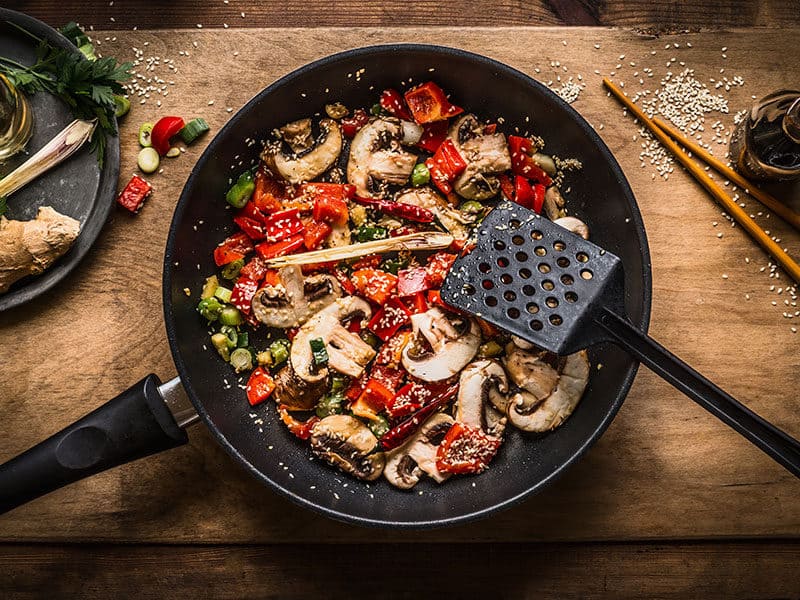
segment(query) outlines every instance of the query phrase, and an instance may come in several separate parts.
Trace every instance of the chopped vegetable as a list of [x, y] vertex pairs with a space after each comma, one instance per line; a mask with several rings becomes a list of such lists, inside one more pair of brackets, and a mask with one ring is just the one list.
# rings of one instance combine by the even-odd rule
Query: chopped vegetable
[[256, 246], [256, 250], [262, 258], [266, 260], [294, 252], [300, 249], [304, 246], [304, 236], [300, 233], [287, 239], [274, 243], [264, 242]]
[[145, 173], [149, 174], [154, 172], [159, 168], [160, 158], [157, 152], [151, 147], [145, 147], [140, 150], [137, 157], [137, 163], [140, 170]]
[[513, 173], [530, 179], [536, 182], [548, 186], [552, 184], [552, 180], [546, 172], [540, 167], [536, 163], [532, 157], [534, 150], [533, 142], [530, 139], [518, 136], [508, 135], [508, 142], [511, 156], [512, 168]]
[[432, 287], [428, 275], [428, 270], [424, 267], [415, 267], [413, 268], [400, 270], [398, 274], [397, 294], [402, 297], [410, 296], [426, 291]]
[[409, 258], [405, 255], [401, 254], [393, 258], [386, 258], [380, 265], [381, 270], [391, 273], [394, 275], [398, 275], [400, 269], [407, 267], [409, 263]]
[[369, 421], [367, 425], [370, 430], [375, 436], [379, 438], [385, 434], [390, 430], [390, 426], [388, 420], [384, 417], [380, 415], [376, 415], [376, 418]]
[[253, 361], [251, 352], [245, 348], [239, 347], [231, 353], [229, 362], [234, 369], [238, 373], [242, 371], [250, 371], [253, 367]]
[[226, 303], [230, 302], [231, 295], [232, 291], [229, 289], [218, 285], [214, 292], [214, 296], [218, 298], [221, 302]]
[[248, 236], [241, 232], [237, 232], [220, 243], [214, 250], [214, 258], [216, 266], [221, 266], [226, 265], [234, 261], [242, 259], [248, 254], [253, 251], [253, 246], [252, 242]]
[[398, 280], [397, 276], [375, 269], [360, 269], [352, 273], [351, 279], [359, 294], [366, 297], [379, 305], [383, 305], [394, 291]]
[[280, 339], [275, 341], [270, 345], [269, 350], [272, 357], [272, 363], [276, 366], [281, 364], [287, 360], [289, 356], [289, 350], [292, 343], [286, 339]]
[[441, 287], [445, 277], [456, 259], [456, 255], [451, 253], [443, 252], [437, 252], [429, 257], [425, 267], [427, 276], [427, 281], [429, 288], [437, 288]]
[[114, 96], [115, 112], [114, 110], [115, 117], [119, 118], [125, 115], [129, 112], [131, 105], [130, 101], [127, 97], [118, 94]]
[[416, 222], [425, 223], [433, 222], [435, 217], [434, 213], [425, 208], [410, 204], [401, 202], [369, 198], [363, 198], [355, 196], [353, 200], [360, 204], [373, 207], [384, 214]]
[[418, 163], [413, 168], [411, 176], [411, 184], [415, 187], [419, 187], [428, 184], [430, 180], [430, 172], [427, 166], [423, 163]]
[[377, 336], [382, 340], [385, 341], [392, 337], [402, 326], [409, 322], [411, 313], [401, 301], [397, 298], [391, 298], [386, 304], [381, 307], [379, 311], [374, 314], [367, 327]]
[[450, 194], [452, 191], [452, 181], [466, 169], [467, 163], [461, 156], [458, 150], [452, 140], [446, 139], [439, 147], [434, 155], [424, 162], [430, 171], [430, 176], [437, 188], [444, 194]]
[[229, 339], [224, 333], [216, 333], [211, 336], [211, 341], [213, 346], [221, 357], [227, 362], [230, 358]]
[[225, 198], [227, 202], [235, 208], [242, 209], [250, 199], [255, 189], [255, 184], [253, 174], [249, 171], [244, 171], [226, 194]]
[[197, 311], [206, 319], [210, 322], [215, 321], [219, 318], [220, 312], [224, 306], [216, 297], [213, 296], [201, 299], [197, 307]]
[[341, 414], [345, 411], [343, 406], [346, 400], [345, 396], [340, 392], [333, 392], [327, 394], [320, 399], [315, 410], [316, 417], [322, 418], [334, 414]]
[[233, 280], [237, 278], [244, 265], [244, 259], [240, 258], [233, 261], [225, 265], [222, 270], [221, 274], [223, 278], [229, 280]]
[[436, 468], [443, 473], [463, 474], [468, 473], [479, 473], [485, 470], [491, 460], [497, 452], [501, 443], [500, 439], [485, 435], [477, 428], [456, 421], [446, 435], [443, 441], [438, 447], [436, 457]]
[[439, 122], [428, 123], [423, 126], [423, 133], [417, 146], [421, 149], [432, 154], [437, 150], [447, 137], [448, 129], [448, 125], [447, 121], [437, 121]]
[[357, 132], [369, 122], [369, 115], [362, 109], [356, 109], [352, 116], [341, 119], [342, 134], [348, 138], [353, 138]]
[[325, 104], [325, 111], [328, 116], [333, 119], [340, 119], [348, 115], [349, 111], [341, 102], [335, 102], [337, 103]]
[[416, 122], [422, 124], [446, 120], [464, 112], [462, 108], [450, 103], [442, 89], [433, 82], [428, 82], [411, 89], [404, 94], [408, 107]]
[[121, 206], [133, 213], [137, 213], [143, 205], [146, 199], [152, 193], [152, 186], [148, 182], [137, 175], [134, 175], [119, 195], [117, 201]]
[[165, 156], [168, 158], [175, 158], [179, 156], [180, 156], [181, 152], [179, 148], [174, 146], [173, 146], [166, 152]]
[[151, 134], [152, 147], [161, 155], [165, 155], [170, 150], [170, 140], [185, 126], [185, 122], [181, 117], [171, 116], [165, 116], [158, 120], [154, 125]]
[[141, 125], [139, 129], [138, 138], [140, 146], [144, 148], [152, 146], [152, 139], [151, 135], [153, 127], [153, 123], [146, 122]]
[[478, 356], [482, 358], [493, 358], [499, 356], [503, 351], [503, 347], [499, 343], [494, 340], [490, 340], [479, 347], [478, 352]]
[[272, 394], [276, 387], [275, 381], [267, 370], [259, 366], [254, 369], [249, 378], [245, 390], [250, 406], [255, 406], [265, 401]]
[[180, 136], [186, 144], [191, 144], [202, 135], [211, 129], [205, 120], [201, 118], [194, 118], [184, 125], [184, 126], [179, 132]]
[[486, 208], [479, 202], [474, 200], [470, 200], [462, 203], [459, 207], [460, 211], [468, 214], [477, 215], [482, 213]]
[[303, 239], [306, 249], [313, 250], [319, 248], [322, 243], [330, 234], [332, 230], [331, 226], [323, 222], [312, 221], [306, 225]]
[[242, 314], [246, 316], [250, 315], [252, 311], [251, 303], [254, 295], [258, 288], [258, 282], [249, 279], [245, 277], [240, 276], [236, 282], [232, 291], [231, 298], [231, 304], [238, 309]]
[[386, 89], [381, 93], [379, 106], [391, 115], [404, 120], [411, 120], [412, 116], [407, 107], [403, 97], [399, 92], [393, 89]]
[[201, 292], [201, 299], [205, 299], [214, 296], [214, 293], [219, 284], [218, 279], [216, 275], [211, 275], [213, 276], [208, 277], [205, 282]]
[[238, 344], [238, 332], [235, 326], [223, 324], [223, 325], [220, 329], [220, 333], [224, 335], [226, 339], [226, 344], [228, 349], [232, 350], [236, 348]]
[[327, 365], [329, 357], [323, 338], [314, 338], [308, 341], [312, 352], [314, 364], [319, 367]]
[[382, 109], [381, 104], [377, 103], [372, 105], [370, 109], [370, 114], [374, 116], [378, 116], [382, 113]]
[[436, 411], [446, 405], [456, 394], [459, 386], [455, 385], [447, 388], [432, 398], [429, 403], [391, 429], [380, 438], [380, 446], [386, 451], [394, 449], [400, 445], [417, 430], [427, 419], [431, 415]]
[[278, 406], [278, 414], [291, 433], [300, 439], [306, 440], [310, 437], [312, 427], [320, 420], [316, 415], [304, 422], [294, 419], [289, 413], [286, 407], [282, 404]]
[[520, 205], [530, 209], [533, 207], [534, 196], [534, 192], [527, 178], [519, 175], [516, 175], [514, 179], [514, 195], [513, 200]]
[[242, 324], [243, 320], [241, 312], [236, 308], [232, 306], [226, 306], [220, 311], [219, 320], [222, 324], [230, 326], [237, 326]]
[[355, 236], [358, 242], [366, 242], [379, 240], [389, 238], [388, 231], [385, 227], [374, 225], [365, 225], [360, 226], [356, 231]]

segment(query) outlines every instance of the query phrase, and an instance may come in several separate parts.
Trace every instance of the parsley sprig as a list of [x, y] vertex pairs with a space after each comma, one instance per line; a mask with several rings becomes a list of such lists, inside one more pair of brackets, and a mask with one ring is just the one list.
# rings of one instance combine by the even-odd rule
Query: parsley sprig
[[134, 66], [129, 62], [118, 64], [114, 57], [105, 57], [92, 60], [93, 54], [90, 43], [87, 51], [88, 37], [72, 22], [60, 30], [81, 50], [81, 54], [61, 48], [57, 48], [13, 23], [9, 23], [38, 42], [36, 50], [36, 62], [29, 67], [7, 58], [0, 57], [0, 72], [6, 75], [13, 85], [27, 94], [47, 92], [57, 96], [69, 106], [75, 118], [91, 120], [96, 119], [98, 123], [90, 142], [90, 150], [95, 151], [101, 169], [103, 164], [107, 135], [113, 136], [117, 134], [113, 119], [115, 109], [114, 95], [125, 93], [122, 83], [131, 77], [130, 69]]

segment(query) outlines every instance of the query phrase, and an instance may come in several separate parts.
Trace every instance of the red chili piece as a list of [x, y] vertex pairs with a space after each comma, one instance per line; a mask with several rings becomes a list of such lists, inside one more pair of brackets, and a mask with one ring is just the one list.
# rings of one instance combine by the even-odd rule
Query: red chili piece
[[464, 112], [462, 108], [450, 103], [442, 89], [433, 82], [428, 82], [412, 89], [405, 93], [405, 100], [416, 122], [421, 124], [445, 120]]
[[387, 215], [393, 216], [416, 222], [425, 223], [433, 222], [435, 217], [434, 213], [427, 209], [406, 203], [391, 201], [382, 199], [362, 198], [357, 196], [352, 199], [359, 204], [373, 207]]
[[391, 298], [372, 318], [366, 327], [370, 330], [384, 342], [390, 338], [404, 325], [409, 322], [411, 313], [401, 301], [397, 298]]
[[534, 162], [532, 156], [534, 148], [533, 143], [530, 139], [519, 136], [509, 135], [508, 140], [512, 165], [512, 170], [515, 175], [520, 175], [547, 186], [552, 185], [552, 180], [547, 173]]
[[441, 472], [457, 474], [478, 473], [484, 471], [497, 452], [501, 444], [501, 439], [488, 436], [478, 429], [456, 421], [450, 429], [437, 450], [436, 468]]
[[397, 91], [391, 88], [383, 91], [379, 101], [381, 107], [392, 115], [401, 119], [407, 120], [411, 120], [412, 117], [401, 94]]
[[152, 186], [145, 180], [137, 175], [134, 175], [118, 196], [117, 201], [121, 206], [133, 213], [137, 213], [143, 205], [145, 200], [152, 192]]
[[456, 393], [458, 389], [458, 385], [453, 385], [440, 394], [431, 402], [419, 410], [414, 414], [391, 429], [380, 438], [380, 443], [383, 450], [391, 450], [399, 446], [419, 428], [431, 414], [448, 403]]
[[430, 172], [431, 178], [439, 190], [446, 195], [452, 192], [452, 181], [466, 169], [467, 163], [461, 156], [452, 140], [446, 139], [439, 147], [433, 157], [426, 160], [425, 163]]
[[151, 134], [151, 142], [154, 149], [162, 156], [166, 154], [170, 148], [170, 139], [179, 133], [179, 132], [185, 125], [183, 118], [175, 116], [165, 116], [158, 120], [153, 127]]
[[237, 232], [220, 243], [214, 250], [214, 258], [216, 266], [222, 266], [239, 259], [243, 259], [247, 254], [253, 251], [253, 244], [249, 237], [243, 232]]
[[369, 115], [362, 109], [356, 109], [352, 116], [341, 119], [342, 132], [345, 137], [349, 138], [353, 138], [356, 134], [369, 120]]

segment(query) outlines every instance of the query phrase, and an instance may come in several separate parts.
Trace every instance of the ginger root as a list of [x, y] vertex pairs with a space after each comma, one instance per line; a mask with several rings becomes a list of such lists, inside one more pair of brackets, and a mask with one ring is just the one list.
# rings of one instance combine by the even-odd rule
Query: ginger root
[[40, 207], [35, 220], [27, 221], [16, 221], [0, 217], [0, 294], [5, 293], [15, 281], [29, 275], [38, 275], [47, 269], [59, 258], [68, 251], [80, 232], [80, 224], [77, 220], [61, 214], [50, 207]]

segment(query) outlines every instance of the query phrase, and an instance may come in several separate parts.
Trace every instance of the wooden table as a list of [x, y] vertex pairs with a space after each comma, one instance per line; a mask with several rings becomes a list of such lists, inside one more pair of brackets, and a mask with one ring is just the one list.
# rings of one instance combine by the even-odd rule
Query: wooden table
[[[432, 532], [375, 531], [339, 524], [298, 508], [266, 490], [235, 466], [202, 427], [192, 429], [188, 446], [98, 475], [0, 517], [0, 597], [80, 596], [85, 597], [273, 597], [397, 595], [408, 598], [438, 590], [454, 597], [575, 597], [800, 596], [800, 482], [643, 368], [617, 419], [584, 460], [544, 493], [483, 522]], [[651, 166], [640, 167], [638, 129], [603, 92], [594, 68], [639, 89], [630, 60], [654, 69], [654, 87], [673, 55], [705, 81], [723, 69], [743, 76], [746, 84], [727, 92], [732, 114], [708, 116], [730, 127], [734, 113], [758, 93], [798, 84], [800, 21], [797, 2], [682, 3], [681, 8], [645, 2], [606, 3], [600, 10], [579, 2], [501, 3], [479, 10], [467, 2], [454, 2], [436, 13], [429, 3], [387, 2], [380, 6], [348, 2], [331, 12], [328, 3], [174, 2], [156, 7], [134, 2], [92, 6], [44, 0], [12, 4], [57, 26], [72, 18], [95, 26], [101, 52], [131, 59], [133, 46], [177, 61], [170, 95], [135, 107], [121, 128], [122, 180], [135, 170], [137, 124], [168, 113], [205, 116], [215, 131], [262, 86], [308, 61], [350, 47], [389, 41], [439, 42], [483, 53], [545, 80], [581, 74], [586, 86], [574, 106], [594, 125], [616, 155], [637, 196], [647, 228], [653, 262], [654, 296], [651, 334], [768, 419], [800, 437], [800, 412], [796, 389], [800, 337], [782, 315], [786, 276], [773, 280], [759, 270], [769, 262], [739, 228], [732, 228], [701, 189], [677, 168], [668, 181], [653, 179]], [[157, 192], [138, 217], [115, 211], [96, 246], [70, 280], [34, 303], [0, 315], [0, 337], [6, 357], [0, 372], [0, 462], [29, 447], [151, 371], [166, 379], [174, 374], [161, 318], [160, 279], [163, 248], [174, 203], [203, 144], [199, 143], [151, 178]], [[776, 218], [758, 217], [794, 256], [800, 256], [800, 238]], [[752, 26], [772, 27], [670, 34], [668, 30]], [[625, 29], [518, 26], [567, 24], [620, 25]], [[778, 191], [797, 202], [797, 187]], [[392, 29], [398, 24], [448, 26]], [[236, 72], [235, 85], [218, 85]], [[289, 25], [326, 26], [314, 29], [284, 28]], [[273, 30], [237, 29], [277, 25]], [[159, 31], [129, 31], [135, 25]]]

